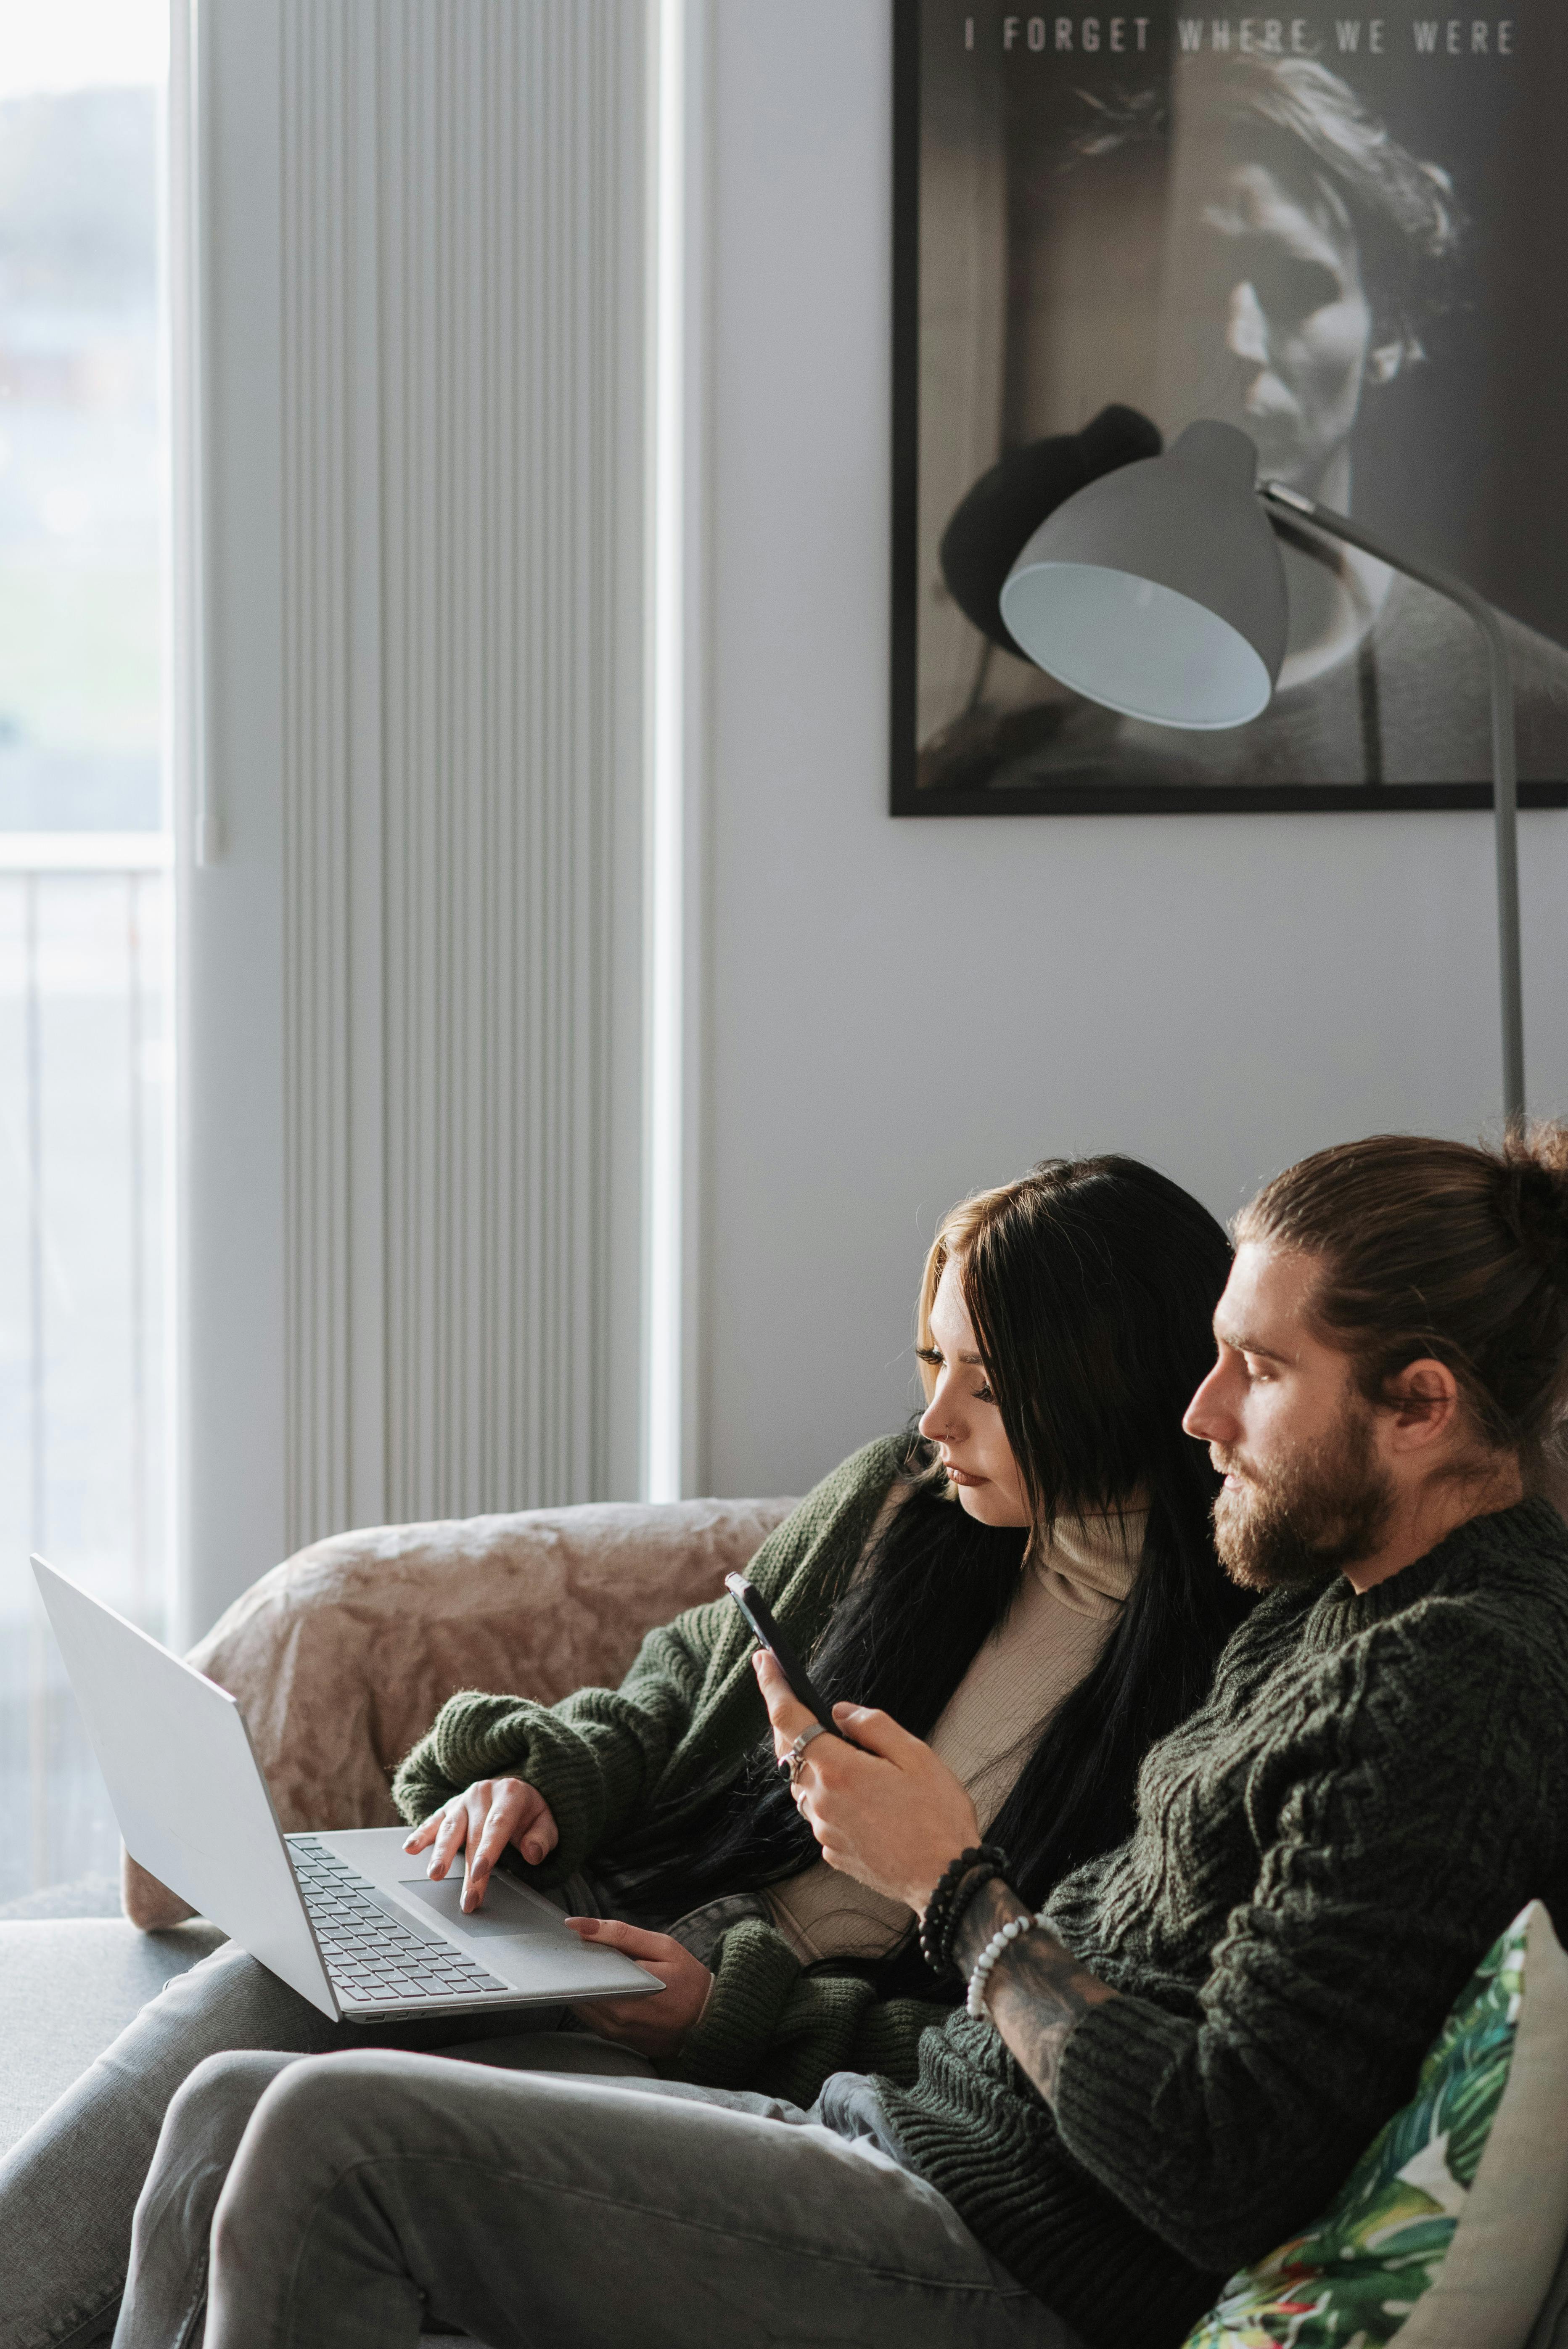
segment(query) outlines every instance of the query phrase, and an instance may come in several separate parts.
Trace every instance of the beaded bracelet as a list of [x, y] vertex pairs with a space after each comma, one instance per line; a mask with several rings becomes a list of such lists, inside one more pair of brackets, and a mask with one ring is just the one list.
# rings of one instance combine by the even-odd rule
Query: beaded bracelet
[[[960, 1918], [983, 1883], [1009, 1872], [1009, 1861], [1000, 1847], [984, 1844], [963, 1851], [945, 1868], [927, 1901], [918, 1937], [922, 1952], [931, 1971], [940, 1978], [952, 1968], [952, 1941]], [[960, 1899], [960, 1890], [972, 1872], [975, 1878]]]
[[989, 1976], [1003, 1951], [1010, 1943], [1036, 1927], [1040, 1920], [1033, 1915], [1026, 1914], [1011, 1920], [995, 1933], [979, 1955], [969, 1981], [965, 2009], [971, 2018], [980, 2020], [985, 2017], [985, 1994]]
[[962, 1970], [954, 1955], [954, 1944], [966, 1913], [985, 1883], [1008, 1877], [1011, 1868], [1006, 1854], [997, 1847], [981, 1865], [969, 1870], [949, 1899], [934, 1941], [944, 1970], [962, 1975]]
[[924, 1960], [934, 1972], [940, 1975], [944, 1970], [938, 1937], [949, 1901], [966, 1871], [985, 1859], [985, 1847], [976, 1847], [961, 1851], [946, 1867], [927, 1900], [919, 1929], [919, 1944]]

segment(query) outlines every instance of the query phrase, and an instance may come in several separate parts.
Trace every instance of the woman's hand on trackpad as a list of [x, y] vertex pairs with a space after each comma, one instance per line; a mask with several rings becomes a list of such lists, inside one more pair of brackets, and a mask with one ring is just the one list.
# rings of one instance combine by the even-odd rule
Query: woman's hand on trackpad
[[403, 1848], [411, 1855], [430, 1848], [427, 1875], [436, 1881], [445, 1878], [454, 1857], [465, 1855], [465, 1879], [460, 1907], [469, 1914], [480, 1906], [494, 1864], [510, 1844], [518, 1848], [525, 1861], [537, 1866], [553, 1850], [559, 1839], [556, 1823], [543, 1796], [525, 1781], [506, 1777], [477, 1781], [407, 1836]]
[[569, 1917], [564, 1921], [589, 1945], [617, 1949], [665, 1985], [661, 1996], [595, 2000], [573, 2006], [573, 2017], [600, 2035], [655, 2060], [675, 2055], [702, 2014], [715, 1977], [683, 1944], [667, 1935], [647, 1931], [619, 1920]]

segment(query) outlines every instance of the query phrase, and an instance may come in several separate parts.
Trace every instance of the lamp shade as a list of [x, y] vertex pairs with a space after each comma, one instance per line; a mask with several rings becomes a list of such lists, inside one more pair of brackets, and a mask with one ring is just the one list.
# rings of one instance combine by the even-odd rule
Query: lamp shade
[[1001, 613], [1014, 639], [1031, 660], [1077, 691], [1128, 716], [1178, 728], [1214, 730], [1245, 723], [1267, 707], [1283, 660], [1287, 626], [1286, 589], [1281, 557], [1268, 517], [1256, 494], [1256, 450], [1249, 436], [1231, 426], [1205, 419], [1188, 427], [1165, 455], [1130, 463], [1093, 482], [1057, 507], [1027, 541], [1001, 589]]

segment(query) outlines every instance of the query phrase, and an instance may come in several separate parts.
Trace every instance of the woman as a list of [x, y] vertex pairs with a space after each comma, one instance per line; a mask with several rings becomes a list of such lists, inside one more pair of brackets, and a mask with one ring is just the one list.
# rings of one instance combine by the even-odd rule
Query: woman
[[[1217, 1224], [1179, 1187], [1133, 1161], [1112, 1157], [1048, 1164], [953, 1211], [936, 1238], [921, 1295], [921, 1359], [929, 1398], [920, 1435], [870, 1444], [819, 1486], [762, 1547], [750, 1571], [828, 1697], [880, 1706], [950, 1762], [1031, 1899], [1126, 1834], [1141, 1754], [1198, 1702], [1243, 1602], [1217, 1569], [1208, 1518], [1214, 1482], [1201, 1450], [1180, 1434], [1181, 1410], [1208, 1365], [1210, 1317], [1228, 1274], [1229, 1247]], [[727, 1600], [695, 1609], [650, 1636], [619, 1692], [583, 1692], [553, 1708], [472, 1693], [453, 1699], [400, 1772], [396, 1791], [436, 1875], [465, 1850], [471, 1904], [508, 1844], [545, 1886], [565, 1886], [579, 1930], [623, 1946], [667, 1984], [660, 1999], [585, 2004], [568, 2029], [541, 2029], [515, 2013], [460, 2031], [450, 2019], [375, 2035], [404, 2050], [444, 2046], [501, 2072], [562, 2071], [784, 2096], [806, 2106], [833, 2072], [849, 2068], [913, 2079], [918, 2039], [950, 2006], [913, 1944], [911, 1911], [828, 1870], [773, 1764], [744, 1628]], [[171, 2097], [156, 2169], [142, 2198], [122, 2340], [168, 2343], [199, 2306], [208, 2222], [232, 2147], [233, 2116], [289, 2055], [375, 2044], [370, 2033], [332, 2024], [242, 1953], [225, 1950], [169, 1987], [0, 2169], [0, 2226], [26, 2250], [1, 2297], [0, 2349], [88, 2339], [108, 2320], [125, 2277], [129, 2220]], [[181, 2166], [200, 2140], [202, 2188], [192, 2191]]]
[[[952, 1210], [930, 1251], [918, 1306], [919, 1353], [928, 1400], [918, 1446], [887, 1438], [847, 1461], [764, 1547], [751, 1570], [827, 1698], [874, 1705], [929, 1743], [968, 1786], [981, 1822], [1020, 1862], [1019, 1890], [1037, 1903], [1066, 1870], [1123, 1839], [1142, 1753], [1196, 1704], [1243, 1603], [1218, 1571], [1210, 1537], [1213, 1473], [1180, 1428], [1180, 1412], [1212, 1353], [1211, 1316], [1230, 1266], [1229, 1244], [1207, 1212], [1162, 1175], [1124, 1158], [1048, 1164]], [[552, 1709], [480, 1694], [453, 1699], [398, 1774], [395, 1791], [438, 1878], [466, 1853], [465, 1905], [478, 1906], [491, 1867], [509, 1845], [598, 1916], [677, 1926], [673, 1938], [573, 1919], [582, 1932], [615, 1942], [666, 1982], [669, 1998], [584, 2005], [579, 2022], [697, 2080], [812, 2100], [828, 2073], [846, 2065], [856, 2025], [878, 2032], [878, 2062], [909, 2061], [937, 1988], [913, 1944], [912, 1913], [828, 1868], [764, 1745], [743, 1755], [757, 1713], [745, 1664], [752, 1642], [727, 1601], [654, 1635], [613, 1704], [598, 1692]], [[732, 1973], [754, 2023], [742, 2045], [726, 2039]], [[754, 2024], [765, 1977], [778, 2002], [779, 2036], [759, 2045]]]

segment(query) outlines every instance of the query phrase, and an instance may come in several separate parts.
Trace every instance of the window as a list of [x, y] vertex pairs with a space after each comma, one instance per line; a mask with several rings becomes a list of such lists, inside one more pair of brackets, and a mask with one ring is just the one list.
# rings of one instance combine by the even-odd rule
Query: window
[[161, 1630], [170, 1574], [171, 907], [164, 756], [168, 483], [162, 162], [167, 93], [167, 6], [147, 0], [0, 0], [0, 1793], [12, 1830], [0, 1855], [0, 1906], [38, 1887], [112, 1871], [117, 1832], [26, 1568], [32, 1548], [149, 1629]]

